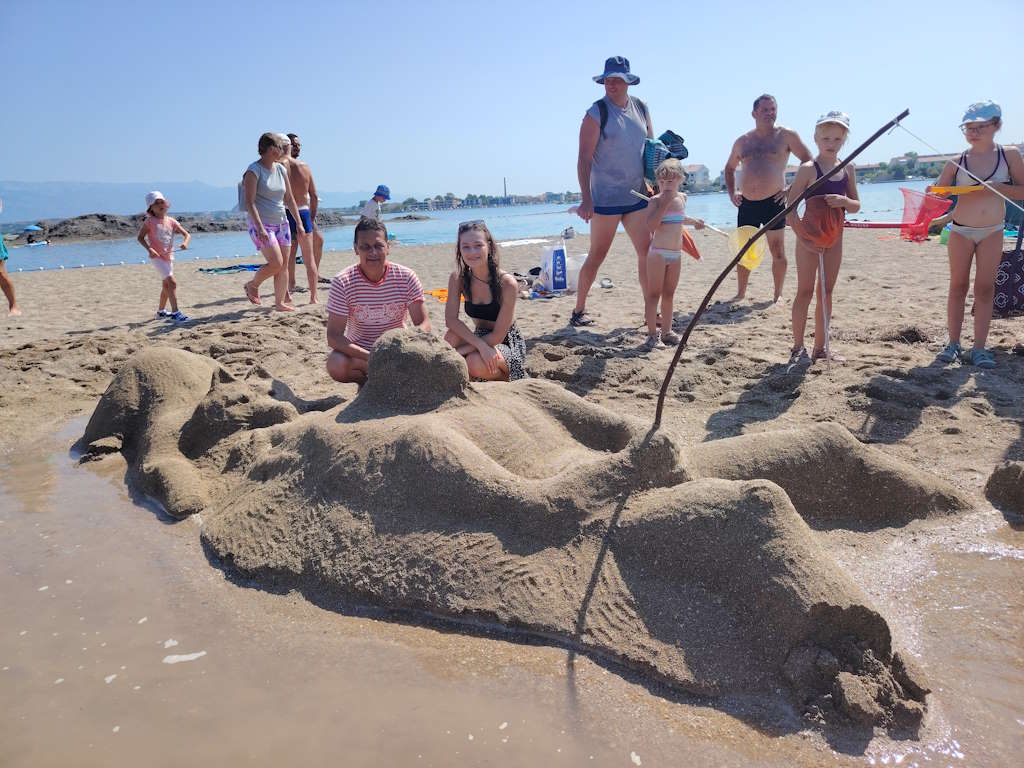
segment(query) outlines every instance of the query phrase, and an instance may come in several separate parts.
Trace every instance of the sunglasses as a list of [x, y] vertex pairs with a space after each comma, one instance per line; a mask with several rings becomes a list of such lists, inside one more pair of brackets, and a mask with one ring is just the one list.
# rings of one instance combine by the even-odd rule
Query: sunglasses
[[460, 232], [465, 230], [470, 229], [481, 226], [485, 226], [485, 222], [481, 219], [476, 219], [478, 220], [473, 220], [461, 222], [458, 226]]
[[992, 120], [988, 122], [969, 124], [970, 125], [961, 126], [962, 133], [966, 134], [970, 132], [979, 132], [986, 128], [996, 125]]

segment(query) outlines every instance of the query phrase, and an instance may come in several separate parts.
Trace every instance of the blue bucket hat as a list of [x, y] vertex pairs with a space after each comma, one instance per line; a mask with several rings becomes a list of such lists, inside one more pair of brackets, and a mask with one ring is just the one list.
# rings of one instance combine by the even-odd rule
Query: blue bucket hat
[[983, 122], [988, 122], [997, 119], [1001, 119], [1001, 109], [999, 105], [990, 100], [980, 102], [971, 104], [966, 110], [960, 124], [961, 127], [974, 123]]
[[601, 75], [592, 77], [596, 83], [603, 84], [608, 77], [616, 77], [622, 79], [628, 85], [634, 85], [640, 83], [640, 78], [630, 72], [630, 65], [627, 58], [619, 56], [616, 56], [606, 59], [604, 71]]
[[374, 196], [382, 196], [386, 200], [390, 200], [390, 190], [386, 185], [382, 184], [377, 187]]

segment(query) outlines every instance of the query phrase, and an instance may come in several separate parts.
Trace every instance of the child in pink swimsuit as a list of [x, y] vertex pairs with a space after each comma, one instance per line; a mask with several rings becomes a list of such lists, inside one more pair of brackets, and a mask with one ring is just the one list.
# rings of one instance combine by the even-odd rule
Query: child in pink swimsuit
[[[179, 310], [176, 293], [176, 283], [173, 273], [173, 239], [176, 233], [184, 236], [184, 242], [178, 247], [182, 250], [187, 249], [191, 236], [174, 218], [166, 215], [170, 204], [159, 191], [153, 191], [146, 194], [147, 213], [138, 235], [138, 241], [147, 251], [151, 262], [161, 277], [162, 281], [157, 315], [179, 323], [185, 322], [190, 319]], [[171, 311], [165, 309], [169, 300]]]

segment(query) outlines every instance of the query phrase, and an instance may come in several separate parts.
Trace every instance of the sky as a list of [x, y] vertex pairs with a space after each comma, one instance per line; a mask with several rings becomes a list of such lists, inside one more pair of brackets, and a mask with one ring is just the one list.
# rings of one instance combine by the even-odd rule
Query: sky
[[[191, 2], [2, 0], [0, 62], [6, 94], [0, 144], [0, 179], [11, 181], [200, 181], [219, 186], [234, 185], [256, 154], [257, 139], [264, 130], [298, 133], [321, 190], [354, 191], [388, 183], [395, 199], [447, 193], [501, 194], [504, 176], [510, 193], [576, 190], [577, 135], [584, 111], [604, 90], [592, 81], [609, 55], [625, 55], [642, 81], [629, 91], [648, 102], [656, 134], [670, 128], [686, 138], [691, 162], [707, 164], [713, 177], [722, 169], [735, 137], [752, 127], [751, 102], [762, 91], [778, 97], [779, 123], [796, 129], [809, 144], [817, 115], [838, 108], [852, 116], [851, 150], [899, 111], [910, 108], [907, 127], [944, 152], [965, 147], [958, 125], [966, 104], [991, 97], [1002, 105], [1005, 127], [997, 139], [1007, 144], [1024, 138], [1024, 105], [1019, 97], [1019, 67], [1010, 52], [1021, 21], [1020, 4], [998, 0], [906, 2], [734, 2], [719, 4], [672, 2], [425, 2]], [[860, 157], [865, 162], [885, 160], [909, 150], [927, 155], [931, 150], [899, 130], [882, 138]]]

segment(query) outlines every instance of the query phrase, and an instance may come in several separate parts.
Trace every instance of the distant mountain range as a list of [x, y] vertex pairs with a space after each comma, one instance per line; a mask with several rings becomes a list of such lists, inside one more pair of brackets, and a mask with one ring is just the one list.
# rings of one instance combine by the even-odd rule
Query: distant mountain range
[[[217, 187], [199, 181], [183, 182], [98, 183], [84, 182], [34, 182], [0, 181], [0, 198], [3, 202], [3, 209], [0, 215], [0, 226], [7, 231], [11, 224], [72, 217], [90, 213], [134, 214], [143, 211], [145, 194], [152, 190], [160, 190], [171, 203], [172, 213], [230, 211], [237, 206], [237, 191], [235, 187]], [[339, 193], [321, 192], [321, 206], [340, 209], [370, 198], [372, 190]]]

